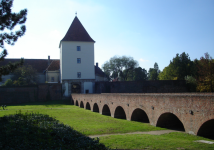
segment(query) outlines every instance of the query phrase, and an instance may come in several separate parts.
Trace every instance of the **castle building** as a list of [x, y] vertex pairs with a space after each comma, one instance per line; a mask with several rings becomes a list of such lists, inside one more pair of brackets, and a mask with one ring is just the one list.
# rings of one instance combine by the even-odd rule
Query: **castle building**
[[60, 78], [61, 82], [65, 87], [65, 96], [69, 96], [72, 93], [93, 93], [94, 91], [95, 76], [94, 63], [94, 45], [95, 41], [92, 39], [76, 16], [63, 39], [61, 40], [59, 45], [60, 51]]
[[[95, 87], [95, 82], [104, 81], [108, 81], [107, 77], [106, 77], [104, 72], [98, 67], [98, 62], [95, 67], [94, 62], [95, 62], [94, 57], [94, 45], [95, 41], [92, 39], [76, 16], [64, 37], [59, 43], [60, 53], [60, 59], [50, 59], [50, 56], [48, 56], [48, 59], [24, 59], [24, 65], [30, 65], [37, 70], [38, 78], [38, 83], [62, 83], [63, 90], [64, 92], [64, 96], [68, 96], [72, 93], [94, 93]], [[11, 62], [16, 62], [20, 59], [6, 59], [0, 63], [0, 67], [5, 65]], [[10, 75], [2, 76], [3, 81], [0, 84], [4, 84], [5, 81], [13, 76], [13, 72]]]

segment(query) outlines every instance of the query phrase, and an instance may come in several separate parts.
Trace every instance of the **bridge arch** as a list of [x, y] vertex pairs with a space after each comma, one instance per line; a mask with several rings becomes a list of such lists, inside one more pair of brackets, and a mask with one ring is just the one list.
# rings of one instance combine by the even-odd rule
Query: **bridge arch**
[[80, 103], [80, 108], [84, 108], [84, 105], [82, 100]]
[[136, 108], [132, 113], [131, 117], [131, 121], [136, 121], [140, 122], [149, 123], [149, 119], [147, 113], [143, 110], [139, 108]]
[[86, 108], [87, 110], [91, 110], [91, 108], [89, 102], [86, 103]]
[[103, 115], [111, 116], [111, 113], [108, 105], [106, 103], [103, 107], [102, 112]]
[[77, 99], [76, 101], [76, 106], [79, 106]]
[[197, 135], [200, 136], [207, 138], [214, 139], [214, 129], [213, 131], [214, 123], [214, 119], [211, 119], [207, 121], [202, 124], [199, 129]]
[[170, 112], [166, 112], [166, 113], [161, 114], [158, 119], [157, 122], [156, 126], [170, 129], [181, 131], [185, 131], [184, 125], [183, 124], [178, 117], [174, 114]]
[[99, 114], [99, 108], [97, 104], [98, 103], [94, 103], [93, 108], [93, 112], [98, 112]]
[[125, 119], [126, 119], [126, 114], [124, 110], [121, 106], [117, 106], [114, 113], [114, 118]]

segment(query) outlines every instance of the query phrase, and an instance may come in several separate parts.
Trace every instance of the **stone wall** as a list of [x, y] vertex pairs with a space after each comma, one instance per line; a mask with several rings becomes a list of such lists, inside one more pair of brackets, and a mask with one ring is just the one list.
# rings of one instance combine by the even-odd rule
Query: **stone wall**
[[188, 92], [188, 91], [185, 80], [158, 80], [156, 81], [143, 81], [139, 82], [135, 81], [131, 81], [113, 82], [96, 82], [95, 85], [95, 93], [175, 93]]
[[[205, 136], [214, 138], [214, 132], [213, 128], [214, 124], [214, 93], [144, 93], [146, 94], [140, 93], [125, 94], [123, 93], [105, 93], [103, 94], [71, 94], [72, 98], [71, 100], [74, 104], [86, 109], [90, 108], [91, 111], [98, 112], [104, 115], [108, 115], [112, 117], [136, 121], [140, 121], [147, 120], [152, 126], [158, 126], [171, 129], [178, 128], [183, 128], [182, 131], [184, 130], [185, 132], [196, 135]], [[143, 120], [138, 120], [138, 118], [142, 119]], [[147, 116], [144, 119], [143, 116]]]
[[44, 101], [53, 100], [57, 100], [61, 99], [61, 96], [62, 88], [61, 84], [56, 83], [53, 84], [41, 84], [29, 86], [13, 87], [0, 87], [0, 104], [2, 105], [7, 104], [5, 105], [11, 104], [15, 104], [27, 102]]

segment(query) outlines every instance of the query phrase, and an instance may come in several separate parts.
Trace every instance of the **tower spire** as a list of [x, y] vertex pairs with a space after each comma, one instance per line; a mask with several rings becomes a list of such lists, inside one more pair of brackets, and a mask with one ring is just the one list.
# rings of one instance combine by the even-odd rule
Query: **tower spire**
[[77, 17], [77, 12], [75, 14]]

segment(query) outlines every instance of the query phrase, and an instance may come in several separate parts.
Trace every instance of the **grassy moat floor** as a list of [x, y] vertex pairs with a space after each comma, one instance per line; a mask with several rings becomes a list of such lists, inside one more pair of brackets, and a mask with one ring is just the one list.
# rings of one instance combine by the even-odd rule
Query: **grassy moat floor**
[[[122, 119], [116, 119], [109, 116], [102, 115], [98, 113], [92, 112], [90, 110], [86, 110], [70, 104], [70, 101], [65, 100], [61, 101], [38, 102], [7, 106], [5, 110], [0, 109], [0, 117], [5, 115], [14, 114], [20, 110], [24, 113], [25, 112], [31, 112], [45, 114], [54, 117], [61, 122], [70, 126], [74, 129], [86, 135], [99, 135], [103, 134], [124, 133], [135, 132], [139, 131], [142, 132], [162, 130], [166, 130], [167, 129], [152, 126], [147, 123], [143, 123], [139, 122], [129, 121]], [[197, 140], [203, 140], [210, 141], [214, 142], [213, 140], [207, 139], [202, 137], [186, 134], [188, 133], [176, 132], [165, 134], [159, 135], [137, 134], [113, 135], [100, 137], [100, 142], [113, 149], [151, 149], [166, 150], [170, 149], [183, 150], [202, 150], [200, 149], [209, 150], [214, 150], [214, 144], [209, 144], [194, 142]]]

